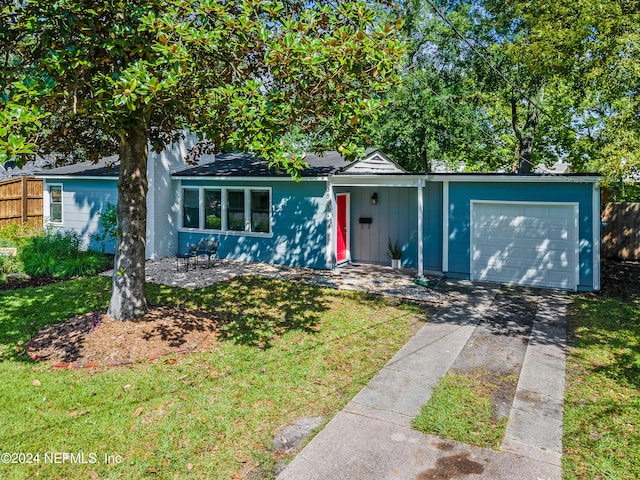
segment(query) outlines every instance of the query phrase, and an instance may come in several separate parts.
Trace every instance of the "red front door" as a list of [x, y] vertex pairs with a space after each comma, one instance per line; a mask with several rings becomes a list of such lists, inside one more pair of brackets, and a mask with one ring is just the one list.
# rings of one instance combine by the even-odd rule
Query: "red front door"
[[349, 194], [336, 194], [337, 212], [337, 229], [336, 252], [336, 260], [338, 264], [348, 260], [348, 202]]

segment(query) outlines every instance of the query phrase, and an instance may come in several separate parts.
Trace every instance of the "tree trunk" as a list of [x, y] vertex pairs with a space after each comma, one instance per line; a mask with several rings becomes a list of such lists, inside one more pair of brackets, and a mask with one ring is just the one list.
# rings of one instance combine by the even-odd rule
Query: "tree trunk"
[[533, 105], [529, 105], [529, 110], [524, 128], [521, 131], [518, 125], [517, 102], [515, 98], [511, 100], [512, 118], [512, 126], [518, 141], [518, 174], [528, 174], [532, 172], [532, 153], [534, 137], [536, 128], [539, 121], [539, 113], [537, 107]]
[[148, 130], [145, 126], [136, 126], [127, 129], [120, 146], [120, 169], [118, 185], [117, 215], [118, 225], [118, 236], [112, 283], [112, 294], [107, 314], [118, 320], [133, 320], [144, 314], [147, 307], [144, 291], [145, 277], [146, 221], [147, 214], [146, 201], [148, 186], [147, 178]]

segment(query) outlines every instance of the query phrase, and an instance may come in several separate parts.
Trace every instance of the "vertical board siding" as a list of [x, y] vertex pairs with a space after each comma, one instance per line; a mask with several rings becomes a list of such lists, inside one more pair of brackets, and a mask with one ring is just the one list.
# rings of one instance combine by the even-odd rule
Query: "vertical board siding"
[[609, 258], [627, 260], [640, 260], [640, 203], [611, 203], [604, 203], [602, 214], [603, 229], [602, 230], [602, 257]]
[[272, 188], [272, 203], [271, 234], [264, 235], [223, 232], [189, 231], [183, 230], [179, 231], [179, 251], [188, 251], [187, 243], [196, 243], [200, 238], [212, 236], [220, 241], [218, 256], [227, 259], [263, 262], [286, 265], [327, 269], [334, 265], [327, 264], [326, 251], [328, 214], [330, 210], [330, 199], [325, 182], [242, 182], [230, 181], [220, 182], [202, 180], [194, 181], [182, 181], [182, 186], [231, 187]]
[[21, 177], [0, 182], [0, 227], [14, 223], [19, 224], [26, 224], [38, 227], [42, 225], [43, 219], [43, 180], [31, 177]]
[[[63, 224], [54, 226], [54, 230], [72, 231], [77, 233], [80, 237], [83, 248], [88, 248], [99, 250], [103, 247], [92, 239], [92, 234], [99, 232], [99, 223], [100, 213], [104, 212], [109, 204], [116, 205], [117, 199], [117, 180], [109, 178], [104, 180], [46, 179], [45, 184], [45, 190], [49, 184], [62, 185], [62, 212]], [[115, 242], [108, 242], [105, 246], [105, 253], [115, 253]]]
[[470, 278], [470, 200], [546, 202], [579, 202], [579, 289], [591, 289], [594, 283], [593, 248], [594, 231], [593, 233], [592, 191], [593, 187], [591, 183], [520, 183], [516, 185], [507, 183], [490, 183], [450, 182], [449, 228], [449, 274], [453, 277]]
[[[407, 187], [354, 187], [349, 189], [341, 188], [335, 192], [347, 191], [351, 192], [351, 253], [353, 261], [388, 265], [390, 260], [388, 253], [388, 245], [389, 239], [400, 246], [403, 252], [402, 259], [402, 267], [417, 268], [417, 198], [418, 192], [417, 188]], [[378, 194], [378, 201], [376, 205], [371, 205], [370, 199], [374, 192]], [[360, 218], [371, 218], [371, 224], [360, 223]]]

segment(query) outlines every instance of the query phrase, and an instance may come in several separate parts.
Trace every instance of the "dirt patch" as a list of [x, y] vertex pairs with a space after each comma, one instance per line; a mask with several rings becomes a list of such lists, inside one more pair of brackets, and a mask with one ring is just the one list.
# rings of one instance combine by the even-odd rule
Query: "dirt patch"
[[615, 261], [607, 260], [602, 263], [601, 270], [602, 285], [600, 293], [605, 296], [609, 297], [618, 298], [627, 301], [640, 301], [640, 262], [624, 261]]
[[32, 359], [49, 361], [53, 363], [72, 362], [89, 366], [98, 366], [133, 363], [140, 360], [153, 359], [173, 353], [184, 353], [190, 351], [206, 351], [219, 336], [220, 326], [219, 320], [207, 312], [195, 310], [185, 310], [174, 307], [154, 307], [145, 316], [136, 321], [117, 321], [101, 312], [85, 314], [45, 328], [33, 337], [27, 347], [27, 352]]

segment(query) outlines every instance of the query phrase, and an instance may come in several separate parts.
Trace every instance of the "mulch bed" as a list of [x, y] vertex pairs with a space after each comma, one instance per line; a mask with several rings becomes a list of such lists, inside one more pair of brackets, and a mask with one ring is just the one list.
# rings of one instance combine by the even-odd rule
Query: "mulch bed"
[[207, 351], [219, 336], [219, 320], [207, 312], [160, 306], [150, 309], [145, 316], [136, 321], [118, 321], [101, 312], [95, 312], [79, 316], [60, 323], [48, 326], [33, 337], [27, 347], [27, 354], [34, 360], [51, 362], [58, 368], [79, 368], [126, 365], [143, 360], [154, 360], [161, 357], [167, 357], [166, 361], [171, 361], [168, 355], [197, 351]]
[[0, 291], [4, 291], [13, 290], [31, 287], [38, 287], [62, 281], [65, 279], [48, 276], [44, 276], [23, 278], [16, 276], [9, 276], [5, 282], [0, 282]]

